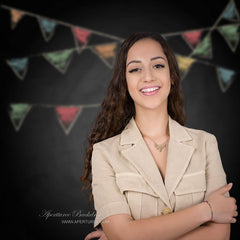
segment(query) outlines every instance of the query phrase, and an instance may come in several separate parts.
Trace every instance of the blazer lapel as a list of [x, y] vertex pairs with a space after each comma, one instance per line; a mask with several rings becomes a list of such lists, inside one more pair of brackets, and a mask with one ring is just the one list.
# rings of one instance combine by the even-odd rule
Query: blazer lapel
[[190, 161], [192, 155], [194, 151], [194, 147], [191, 145], [185, 143], [192, 140], [192, 139], [185, 129], [185, 128], [175, 121], [169, 117], [170, 140], [169, 142], [168, 151], [168, 155], [166, 172], [165, 177], [165, 186], [167, 190], [169, 197], [170, 198], [186, 170]]
[[139, 172], [145, 180], [152, 188], [154, 191], [162, 200], [167, 206], [171, 208], [171, 203], [170, 205], [169, 197], [163, 182], [161, 175], [155, 162], [146, 144], [143, 139], [141, 134], [135, 123], [134, 119], [132, 119], [124, 130], [121, 135], [121, 145], [125, 145], [124, 150], [122, 150], [122, 154], [128, 161], [134, 165], [134, 166]]

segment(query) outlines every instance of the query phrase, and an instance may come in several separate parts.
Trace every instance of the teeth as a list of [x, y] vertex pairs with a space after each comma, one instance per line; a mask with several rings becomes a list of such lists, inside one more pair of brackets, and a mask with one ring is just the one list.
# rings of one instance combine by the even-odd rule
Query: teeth
[[154, 88], [149, 88], [143, 89], [140, 91], [144, 93], [147, 92], [151, 92], [159, 89], [159, 87], [152, 87]]

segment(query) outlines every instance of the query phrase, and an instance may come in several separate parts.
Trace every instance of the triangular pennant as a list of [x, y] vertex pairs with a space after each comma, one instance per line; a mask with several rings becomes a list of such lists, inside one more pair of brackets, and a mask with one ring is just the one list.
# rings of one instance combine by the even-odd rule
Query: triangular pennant
[[22, 18], [25, 14], [24, 12], [18, 10], [12, 9], [10, 10], [11, 16], [11, 29], [14, 29], [18, 23]]
[[65, 50], [57, 51], [48, 53], [44, 53], [43, 55], [45, 59], [59, 71], [62, 73], [65, 73], [71, 61], [73, 52], [75, 50], [71, 49], [67, 49]]
[[78, 52], [80, 52], [80, 48], [81, 48], [87, 45], [88, 39], [90, 37], [91, 33], [90, 31], [82, 29], [78, 27], [72, 27], [72, 31], [73, 33], [76, 46], [77, 46]]
[[205, 58], [211, 58], [212, 56], [212, 50], [211, 35], [209, 34], [207, 34], [204, 38], [197, 46], [192, 53], [192, 55]]
[[22, 80], [25, 78], [27, 72], [27, 68], [29, 59], [26, 57], [24, 58], [17, 58], [6, 60], [7, 63], [18, 78]]
[[55, 31], [55, 29], [57, 25], [58, 24], [54, 21], [39, 17], [38, 16], [38, 20], [42, 34], [45, 40], [45, 41], [49, 41], [52, 37]]
[[230, 2], [226, 8], [226, 9], [223, 14], [222, 18], [229, 20], [238, 20], [239, 18], [239, 14], [235, 5], [234, 1], [230, 1]]
[[30, 104], [24, 103], [11, 103], [10, 106], [9, 115], [12, 123], [16, 131], [19, 131], [22, 125], [24, 120], [26, 117], [32, 106]]
[[66, 134], [69, 134], [70, 131], [74, 125], [79, 115], [82, 111], [82, 107], [78, 106], [58, 106], [60, 107], [56, 107], [55, 110], [56, 111], [59, 122], [63, 129]]
[[230, 47], [233, 52], [235, 51], [238, 45], [239, 41], [239, 33], [240, 25], [238, 24], [230, 24], [232, 25], [227, 25], [219, 27], [218, 26], [218, 31], [220, 32], [227, 43], [229, 47]]
[[179, 68], [181, 73], [182, 80], [183, 80], [185, 76], [186, 76], [190, 69], [192, 65], [196, 60], [190, 57], [187, 57], [181, 56], [177, 54], [176, 55], [176, 59], [178, 63]]
[[193, 30], [195, 31], [184, 32], [182, 35], [183, 39], [185, 39], [185, 40], [190, 47], [190, 48], [194, 49], [197, 46], [201, 39], [202, 33], [202, 31], [200, 30]]
[[108, 67], [112, 68], [115, 60], [116, 53], [117, 43], [109, 43], [111, 44], [107, 44], [94, 46], [91, 48], [94, 53], [98, 55], [101, 59]]
[[233, 78], [236, 72], [234, 70], [228, 69], [221, 67], [216, 67], [216, 70], [219, 84], [222, 91], [222, 92], [226, 92], [228, 88], [229, 88], [233, 81]]

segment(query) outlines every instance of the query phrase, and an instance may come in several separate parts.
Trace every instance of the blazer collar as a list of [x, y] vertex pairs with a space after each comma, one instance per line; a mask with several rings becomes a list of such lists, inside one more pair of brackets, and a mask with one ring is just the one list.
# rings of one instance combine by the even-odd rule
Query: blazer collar
[[172, 208], [169, 198], [173, 193], [178, 183], [181, 179], [187, 167], [192, 155], [194, 150], [194, 146], [184, 143], [187, 141], [191, 141], [192, 137], [188, 133], [185, 128], [178, 123], [169, 116], [169, 124], [170, 138], [168, 148], [168, 152], [167, 165], [164, 184], [162, 177], [158, 168], [138, 128], [134, 119], [132, 118], [121, 134], [120, 144], [125, 146], [122, 151], [123, 156], [125, 156], [135, 167], [147, 182], [163, 201], [166, 205]]
[[[135, 118], [132, 118], [127, 125], [121, 134], [121, 145], [129, 144], [133, 144], [137, 142], [140, 139], [142, 139], [142, 136], [138, 128], [134, 119]], [[184, 127], [174, 120], [169, 116], [169, 126], [170, 138], [171, 138], [179, 142], [183, 141], [187, 141], [192, 140], [191, 136], [190, 136], [184, 128]]]

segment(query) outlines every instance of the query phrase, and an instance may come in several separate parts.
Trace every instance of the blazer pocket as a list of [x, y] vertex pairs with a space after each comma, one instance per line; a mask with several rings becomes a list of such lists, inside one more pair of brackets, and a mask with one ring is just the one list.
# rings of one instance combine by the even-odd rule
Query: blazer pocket
[[116, 182], [119, 188], [121, 193], [125, 195], [129, 205], [132, 215], [133, 219], [140, 219], [144, 217], [146, 211], [147, 212], [156, 216], [157, 212], [157, 200], [158, 196], [153, 190], [147, 183], [140, 174], [134, 173], [128, 172], [130, 173], [117, 173], [116, 176]]
[[204, 198], [206, 190], [206, 182], [205, 171], [198, 171], [200, 172], [191, 173], [184, 175], [182, 179], [175, 190], [176, 200], [175, 212], [176, 211], [177, 211], [193, 205], [201, 202], [205, 199]]

